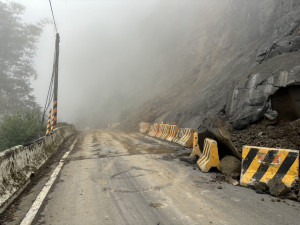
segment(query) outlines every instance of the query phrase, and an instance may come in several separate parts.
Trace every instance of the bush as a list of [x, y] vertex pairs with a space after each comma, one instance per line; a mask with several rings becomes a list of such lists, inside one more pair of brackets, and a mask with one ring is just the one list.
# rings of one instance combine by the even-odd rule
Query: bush
[[24, 111], [9, 115], [5, 115], [2, 119], [0, 123], [0, 152], [14, 146], [19, 145], [23, 145], [23, 144], [32, 140], [37, 136], [40, 128], [40, 113], [33, 111]]

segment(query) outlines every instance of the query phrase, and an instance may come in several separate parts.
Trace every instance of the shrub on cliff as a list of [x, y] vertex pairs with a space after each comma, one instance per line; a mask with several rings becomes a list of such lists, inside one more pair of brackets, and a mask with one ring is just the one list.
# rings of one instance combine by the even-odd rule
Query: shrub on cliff
[[23, 144], [30, 141], [36, 137], [39, 131], [40, 127], [40, 114], [35, 111], [21, 111], [14, 114], [9, 115], [5, 115], [2, 119], [0, 123], [0, 152], [14, 146]]

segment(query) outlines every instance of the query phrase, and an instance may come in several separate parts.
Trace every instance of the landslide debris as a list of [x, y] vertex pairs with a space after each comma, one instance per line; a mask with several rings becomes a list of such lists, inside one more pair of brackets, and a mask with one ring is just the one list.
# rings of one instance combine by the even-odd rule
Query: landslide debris
[[243, 151], [242, 150], [242, 146], [245, 145], [266, 147], [275, 148], [282, 148], [287, 149], [300, 150], [300, 119], [295, 121], [289, 122], [280, 122], [277, 124], [264, 124], [264, 121], [257, 124], [254, 124], [243, 130], [235, 130], [232, 135], [231, 139], [233, 143], [236, 147], [239, 152]]

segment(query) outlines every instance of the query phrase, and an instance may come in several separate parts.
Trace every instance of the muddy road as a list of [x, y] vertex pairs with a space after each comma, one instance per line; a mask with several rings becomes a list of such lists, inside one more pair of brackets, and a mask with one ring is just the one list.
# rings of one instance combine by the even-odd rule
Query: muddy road
[[[119, 131], [99, 130], [81, 132], [77, 137], [77, 142], [66, 160], [59, 174], [37, 214], [32, 224], [61, 224], [80, 225], [84, 224], [123, 225], [143, 225], [212, 224], [298, 224], [300, 217], [300, 203], [288, 200], [279, 200], [268, 195], [259, 195], [250, 189], [233, 186], [217, 179], [219, 173], [201, 173], [198, 168], [177, 160], [176, 154], [186, 151], [183, 147], [137, 133], [123, 133]], [[52, 161], [40, 176], [8, 209], [2, 216], [1, 224], [20, 224], [36, 197], [44, 186], [57, 164], [59, 159]], [[61, 153], [66, 150], [73, 140], [69, 140], [62, 147]]]

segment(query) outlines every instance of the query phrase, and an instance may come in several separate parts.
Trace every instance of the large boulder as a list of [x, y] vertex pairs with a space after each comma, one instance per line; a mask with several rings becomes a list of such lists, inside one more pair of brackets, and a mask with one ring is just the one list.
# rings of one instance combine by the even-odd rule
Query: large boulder
[[221, 171], [224, 175], [228, 176], [233, 177], [235, 178], [240, 176], [241, 168], [241, 161], [235, 157], [233, 156], [225, 156], [221, 161]]
[[218, 142], [218, 146], [219, 154], [222, 157], [226, 155], [233, 155], [240, 159], [241, 159], [241, 155], [240, 154], [235, 147], [231, 140], [231, 135], [233, 131], [232, 127], [229, 123], [224, 121], [219, 115], [212, 115], [208, 117], [207, 117], [198, 129], [198, 134], [199, 132], [198, 138], [200, 146], [203, 150], [203, 147], [201, 145], [206, 137], [209, 137], [214, 139]]

